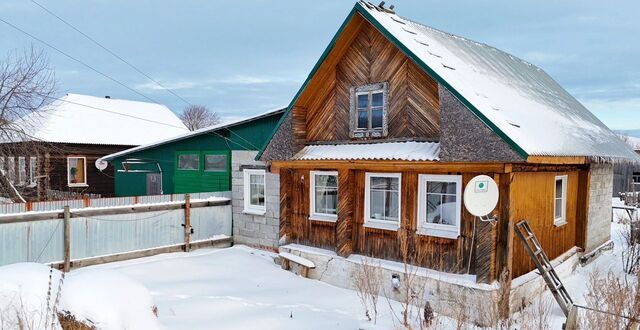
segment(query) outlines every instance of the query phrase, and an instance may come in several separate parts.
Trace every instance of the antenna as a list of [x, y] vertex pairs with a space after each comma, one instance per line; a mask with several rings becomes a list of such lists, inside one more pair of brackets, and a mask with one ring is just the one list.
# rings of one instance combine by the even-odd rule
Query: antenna
[[486, 175], [479, 175], [470, 180], [466, 185], [463, 198], [465, 207], [472, 215], [479, 217], [482, 219], [486, 219], [496, 206], [499, 198], [498, 186], [492, 178]]
[[104, 160], [101, 158], [100, 158], [96, 160], [95, 163], [96, 168], [101, 171], [105, 170], [108, 166], [108, 162]]

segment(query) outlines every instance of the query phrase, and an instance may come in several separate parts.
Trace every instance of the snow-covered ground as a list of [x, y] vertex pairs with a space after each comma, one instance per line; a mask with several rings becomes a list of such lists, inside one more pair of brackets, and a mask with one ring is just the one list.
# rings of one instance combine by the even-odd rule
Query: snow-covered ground
[[[226, 249], [205, 249], [184, 253], [175, 253], [89, 267], [71, 272], [63, 288], [61, 307], [76, 312], [81, 317], [113, 328], [127, 324], [144, 324], [145, 330], [159, 327], [150, 311], [151, 304], [157, 306], [160, 327], [168, 329], [357, 329], [384, 329], [397, 328], [388, 303], [384, 298], [380, 298], [378, 320], [376, 325], [366, 321], [361, 305], [355, 291], [335, 287], [323, 282], [303, 278], [280, 268], [273, 260], [275, 254], [242, 246], [237, 246]], [[620, 224], [614, 223], [611, 231], [616, 248], [604, 253], [585, 267], [578, 266], [573, 275], [563, 279], [569, 293], [578, 304], [584, 304], [589, 274], [597, 269], [604, 273], [611, 269], [622, 277]], [[27, 292], [40, 298], [45, 297], [49, 272], [44, 266], [32, 264], [20, 264], [0, 268], [0, 292]], [[561, 311], [554, 302], [550, 328], [560, 328], [565, 319]], [[441, 329], [453, 328], [456, 321], [440, 317]], [[8, 274], [16, 274], [18, 269], [31, 275], [22, 277]], [[400, 305], [394, 302], [392, 306], [399, 315]], [[541, 299], [551, 299], [548, 291]], [[2, 309], [2, 295], [0, 295], [0, 309]]]

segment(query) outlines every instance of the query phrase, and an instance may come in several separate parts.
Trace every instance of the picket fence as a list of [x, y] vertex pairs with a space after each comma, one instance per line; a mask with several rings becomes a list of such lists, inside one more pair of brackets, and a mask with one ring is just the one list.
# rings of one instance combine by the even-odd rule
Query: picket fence
[[[189, 237], [190, 242], [201, 242], [231, 236], [232, 216], [230, 192], [190, 193], [190, 206], [186, 207], [185, 194], [87, 199], [0, 205], [0, 266], [19, 262], [62, 263], [65, 259], [65, 252], [69, 253], [69, 258], [73, 261], [174, 246], [185, 245], [185, 224], [189, 224], [193, 230]], [[67, 238], [69, 247], [65, 250], [65, 228], [63, 212], [66, 205], [70, 208], [69, 232]]]

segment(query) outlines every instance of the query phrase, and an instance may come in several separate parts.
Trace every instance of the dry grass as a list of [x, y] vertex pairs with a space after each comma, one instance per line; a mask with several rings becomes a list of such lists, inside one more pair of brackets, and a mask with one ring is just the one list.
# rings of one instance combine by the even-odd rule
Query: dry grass
[[613, 272], [609, 271], [606, 276], [602, 276], [596, 271], [590, 274], [589, 281], [587, 287], [589, 292], [585, 295], [587, 306], [591, 310], [582, 310], [580, 320], [581, 328], [588, 329], [630, 329], [635, 322], [631, 321], [640, 319], [640, 292], [637, 282], [618, 278]]
[[353, 283], [356, 289], [356, 292], [365, 311], [365, 314], [369, 321], [374, 321], [374, 325], [377, 321], [378, 309], [378, 301], [382, 286], [382, 275], [380, 265], [372, 264], [367, 258], [363, 258], [360, 267], [356, 267], [352, 275]]
[[97, 328], [89, 321], [90, 325], [83, 322], [79, 321], [72, 315], [66, 311], [58, 313], [58, 319], [61, 326], [63, 330], [96, 330]]

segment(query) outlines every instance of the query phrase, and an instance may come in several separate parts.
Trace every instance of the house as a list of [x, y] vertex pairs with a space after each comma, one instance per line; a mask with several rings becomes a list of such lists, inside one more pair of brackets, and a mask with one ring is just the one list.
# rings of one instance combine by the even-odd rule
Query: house
[[[112, 164], [108, 167], [115, 171], [115, 190], [117, 196], [133, 196], [162, 194], [231, 191], [233, 208], [234, 234], [234, 242], [272, 249], [277, 248], [279, 236], [279, 189], [278, 174], [267, 173], [265, 164], [254, 160], [258, 152], [264, 145], [284, 113], [285, 107], [250, 117], [197, 130], [192, 132], [161, 140], [105, 156], [100, 160]], [[254, 195], [248, 196], [249, 190], [244, 187], [253, 187]]]
[[[270, 165], [270, 171], [280, 176], [280, 251], [295, 253], [316, 263], [309, 276], [347, 287], [354, 256], [361, 255], [402, 263], [407, 261], [425, 267], [434, 287], [462, 293], [471, 290], [482, 300], [493, 301], [497, 295], [495, 282], [504, 271], [510, 281], [532, 271], [535, 267], [513, 231], [514, 223], [527, 219], [550, 259], [575, 261], [578, 249], [589, 253], [610, 240], [612, 162], [638, 162], [640, 158], [588, 110], [541, 69], [514, 56], [487, 45], [431, 28], [396, 15], [393, 10], [361, 1], [356, 4], [286, 110], [270, 140], [256, 158]], [[490, 175], [498, 185], [500, 196], [491, 221], [481, 221], [466, 211], [462, 194], [468, 181], [480, 174]], [[531, 292], [524, 288], [519, 298], [511, 296], [514, 307]], [[403, 267], [387, 268], [389, 276]]]
[[[636, 163], [620, 163], [614, 165], [613, 197], [617, 197], [621, 196], [621, 193], [630, 192], [636, 192], [640, 191], [640, 164]], [[640, 138], [639, 138], [629, 136], [625, 138], [630, 145], [634, 145], [634, 151], [638, 154], [640, 154]]]
[[178, 117], [166, 106], [158, 104], [76, 94], [67, 94], [51, 103], [44, 109], [21, 119], [29, 136], [16, 141], [1, 144], [2, 154], [0, 166], [5, 172], [7, 178], [25, 197], [43, 199], [60, 197], [65, 198], [90, 194], [105, 196], [114, 196], [113, 171], [98, 171], [93, 165], [96, 160], [103, 156], [136, 146], [183, 133], [187, 130]]

